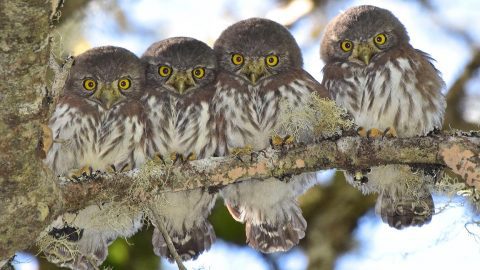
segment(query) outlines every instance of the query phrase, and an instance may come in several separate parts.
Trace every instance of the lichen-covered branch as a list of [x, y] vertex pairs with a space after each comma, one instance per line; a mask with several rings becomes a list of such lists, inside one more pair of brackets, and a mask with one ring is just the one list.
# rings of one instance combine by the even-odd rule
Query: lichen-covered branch
[[480, 136], [471, 135], [436, 135], [432, 137], [425, 137], [398, 139], [369, 139], [357, 137], [344, 137], [334, 140], [324, 140], [312, 145], [296, 147], [287, 151], [280, 151], [271, 149], [255, 153], [251, 155], [210, 158], [177, 165], [166, 165], [161, 162], [151, 162], [139, 170], [113, 175], [100, 175], [89, 181], [84, 181], [77, 183], [66, 181], [61, 186], [63, 194], [65, 210], [73, 210], [80, 209], [92, 203], [100, 201], [121, 199], [129, 197], [140, 202], [146, 201], [154, 194], [159, 192], [174, 191], [203, 187], [213, 189], [229, 184], [251, 178], [264, 179], [273, 176], [281, 179], [291, 175], [333, 168], [348, 170], [371, 167], [375, 165], [388, 164], [440, 165], [447, 166], [466, 179], [468, 184], [479, 187], [480, 159]]

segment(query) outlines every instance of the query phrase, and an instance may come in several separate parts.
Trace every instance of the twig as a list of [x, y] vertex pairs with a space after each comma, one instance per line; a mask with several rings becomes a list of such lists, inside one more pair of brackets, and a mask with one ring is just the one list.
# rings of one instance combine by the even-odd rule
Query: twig
[[187, 270], [187, 269], [184, 265], [181, 258], [180, 257], [174, 246], [172, 241], [165, 227], [163, 220], [154, 210], [154, 206], [150, 205], [150, 211], [153, 216], [155, 221], [153, 221], [162, 234], [163, 237], [166, 243], [169, 250], [177, 264], [178, 268], [178, 269], [183, 270]]

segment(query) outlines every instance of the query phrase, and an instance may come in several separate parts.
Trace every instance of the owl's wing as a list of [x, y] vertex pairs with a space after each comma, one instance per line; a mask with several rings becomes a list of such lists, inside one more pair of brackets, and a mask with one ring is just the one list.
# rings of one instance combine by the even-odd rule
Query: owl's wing
[[99, 116], [95, 107], [76, 97], [65, 96], [60, 99], [52, 116], [49, 122], [49, 126], [52, 131], [53, 137], [53, 144], [44, 161], [57, 175], [61, 175], [65, 174], [71, 170], [79, 168], [86, 165], [82, 164], [82, 157], [86, 155], [94, 149], [97, 143], [93, 138], [97, 138], [97, 128], [99, 121]]
[[197, 258], [200, 254], [209, 249], [216, 239], [215, 233], [212, 226], [207, 219], [209, 214], [215, 203], [216, 194], [211, 194], [204, 190], [200, 189], [194, 190], [166, 193], [156, 199], [156, 204], [154, 209], [150, 210], [156, 212], [150, 215], [152, 222], [155, 227], [152, 240], [155, 254], [173, 261], [173, 257], [167, 247], [166, 241], [157, 226], [157, 220], [154, 218], [161, 218], [178, 254], [184, 261]]

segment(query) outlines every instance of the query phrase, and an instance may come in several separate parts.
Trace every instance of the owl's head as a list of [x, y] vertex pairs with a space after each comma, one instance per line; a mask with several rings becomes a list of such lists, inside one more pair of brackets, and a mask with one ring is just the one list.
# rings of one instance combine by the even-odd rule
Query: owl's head
[[214, 50], [219, 60], [219, 64], [221, 68], [245, 79], [254, 84], [261, 80], [273, 75], [281, 73], [293, 68], [302, 68], [303, 62], [300, 49], [294, 38], [285, 27], [271, 20], [259, 18], [251, 18], [236, 23], [225, 29], [217, 40], [214, 45]]
[[145, 81], [145, 70], [144, 66], [138, 57], [131, 52], [123, 48], [110, 46], [104, 46], [91, 49], [74, 58], [74, 62], [67, 81], [65, 85], [65, 94], [76, 95], [93, 101], [99, 104], [107, 110], [118, 104], [131, 99], [138, 99], [142, 93]]
[[217, 62], [212, 49], [204, 43], [196, 39], [185, 37], [173, 37], [155, 43], [150, 46], [143, 55], [142, 58], [147, 64], [147, 79], [149, 85], [159, 85], [167, 89], [176, 94], [184, 94], [189, 93], [214, 81], [216, 77], [217, 69]]
[[326, 63], [337, 62], [352, 62], [361, 65], [367, 65], [375, 60], [384, 53], [395, 48], [409, 43], [409, 38], [406, 30], [402, 23], [388, 10], [368, 5], [364, 5], [351, 8], [334, 18], [326, 27], [321, 45], [321, 57]]

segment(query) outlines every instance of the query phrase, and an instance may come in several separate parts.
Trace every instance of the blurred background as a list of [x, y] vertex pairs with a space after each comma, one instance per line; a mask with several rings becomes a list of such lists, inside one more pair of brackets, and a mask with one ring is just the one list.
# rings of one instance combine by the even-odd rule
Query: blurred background
[[[460, 128], [464, 130], [479, 129], [480, 113], [480, 1], [472, 0], [365, 1], [349, 0], [213, 0], [209, 1], [181, 0], [103, 0], [99, 1], [79, 0], [67, 0], [53, 32], [57, 58], [78, 54], [92, 47], [103, 45], [114, 45], [127, 48], [140, 56], [151, 43], [171, 36], [191, 36], [212, 45], [222, 30], [236, 21], [252, 17], [266, 17], [285, 25], [292, 31], [303, 52], [306, 70], [321, 82], [323, 64], [319, 58], [319, 43], [324, 27], [335, 15], [349, 7], [362, 4], [373, 4], [390, 10], [405, 24], [414, 47], [430, 53], [437, 61], [435, 65], [442, 73], [447, 85], [445, 93], [448, 103], [444, 129]], [[421, 228], [410, 228], [400, 231], [387, 227], [374, 213], [373, 208], [375, 197], [363, 195], [346, 184], [342, 172], [318, 172], [322, 182], [299, 199], [308, 224], [306, 236], [298, 247], [287, 253], [267, 255], [259, 253], [245, 245], [244, 226], [231, 219], [222, 202], [218, 202], [210, 218], [215, 228], [218, 240], [209, 252], [203, 254], [195, 261], [185, 264], [190, 269], [247, 269], [251, 270], [356, 269], [419, 269], [424, 266], [437, 269], [468, 269], [480, 265], [480, 228], [475, 203], [471, 203], [474, 194], [460, 182], [440, 183], [435, 198], [436, 214], [430, 224]], [[177, 269], [175, 265], [153, 255], [151, 243], [152, 226], [129, 239], [119, 239], [110, 246], [108, 259], [103, 266], [115, 269]], [[36, 249], [16, 254], [15, 269], [59, 269], [46, 261]], [[458, 190], [463, 190], [463, 196], [456, 195]]]

